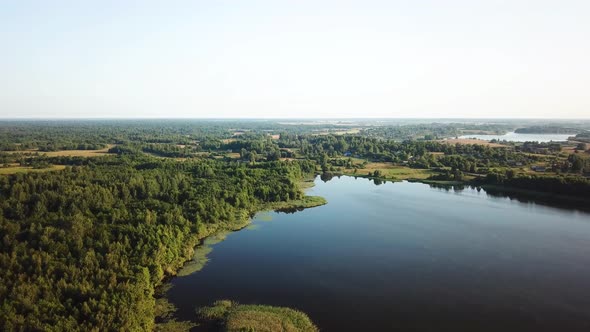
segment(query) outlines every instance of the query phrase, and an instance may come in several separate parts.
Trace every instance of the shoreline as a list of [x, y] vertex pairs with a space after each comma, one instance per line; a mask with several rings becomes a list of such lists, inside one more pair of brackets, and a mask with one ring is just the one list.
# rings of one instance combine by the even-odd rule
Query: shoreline
[[[324, 205], [328, 203], [326, 199], [320, 196], [311, 196], [305, 195], [302, 199], [283, 202], [271, 202], [263, 204], [248, 212], [247, 217], [239, 217], [233, 222], [227, 222], [212, 224], [208, 226], [202, 226], [189, 243], [186, 253], [185, 258], [180, 266], [171, 271], [166, 271], [165, 275], [155, 287], [155, 297], [156, 302], [163, 301], [168, 309], [164, 311], [157, 313], [154, 318], [156, 325], [192, 323], [195, 321], [181, 322], [177, 321], [173, 314], [176, 310], [175, 306], [169, 302], [165, 294], [173, 278], [177, 277], [179, 272], [190, 262], [194, 259], [195, 252], [198, 247], [203, 246], [206, 239], [227, 232], [236, 232], [248, 227], [253, 221], [253, 217], [258, 213], [268, 211], [286, 212], [303, 210]], [[315, 186], [315, 179], [317, 175], [312, 178], [299, 180], [297, 185], [304, 194], [309, 189]]]
[[524, 198], [546, 204], [553, 203], [552, 205], [566, 205], [584, 211], [590, 211], [590, 208], [581, 207], [575, 204], [590, 204], [590, 198], [559, 194], [555, 194], [548, 192], [537, 191], [529, 189], [514, 187], [492, 184], [482, 184], [469, 180], [465, 181], [443, 180], [436, 180], [413, 178], [394, 179], [379, 177], [374, 177], [366, 175], [352, 175], [342, 173], [341, 175], [358, 178], [359, 177], [371, 180], [377, 180], [385, 182], [392, 182], [392, 183], [405, 181], [413, 183], [421, 183], [430, 185], [449, 186], [469, 186], [477, 188], [481, 188], [491, 195], [496, 194], [502, 194], [507, 197], [520, 195], [520, 198]]
[[442, 180], [436, 180], [416, 178], [411, 177], [399, 178], [376, 177], [362, 174], [335, 173], [332, 173], [336, 176], [345, 176], [357, 178], [363, 178], [371, 180], [377, 180], [385, 182], [390, 182], [394, 183], [399, 182], [406, 181], [414, 183], [434, 184], [443, 185], [469, 185], [470, 183], [466, 181]]
[[[267, 211], [279, 211], [287, 208], [296, 209], [300, 208], [301, 210], [326, 204], [327, 202], [323, 197], [317, 196], [309, 196], [305, 195], [302, 199], [288, 202], [274, 202], [260, 205], [244, 220], [238, 220], [234, 223], [220, 223], [197, 236], [198, 240], [197, 244], [191, 247], [191, 254], [181, 267], [177, 269], [173, 275], [169, 275], [158, 287], [164, 289], [178, 273], [188, 262], [192, 261], [194, 252], [199, 246], [203, 246], [206, 239], [225, 232], [232, 232], [239, 231], [253, 223], [253, 218], [256, 213]], [[338, 174], [353, 177], [358, 177], [381, 180], [385, 182], [396, 182], [407, 181], [413, 183], [421, 183], [430, 185], [465, 186], [470, 186], [484, 189], [490, 195], [498, 194], [511, 199], [529, 199], [538, 203], [542, 204], [544, 200], [551, 199], [553, 203], [559, 204], [565, 200], [571, 204], [589, 201], [582, 198], [569, 196], [558, 196], [546, 193], [517, 188], [506, 187], [494, 185], [477, 185], [470, 181], [448, 181], [410, 178], [392, 180], [392, 179], [370, 177], [366, 175], [358, 175]], [[174, 315], [175, 308], [173, 304], [169, 302], [164, 290], [156, 298], [156, 300], [167, 304], [171, 309], [167, 314], [155, 316], [157, 324], [186, 324], [186, 326], [193, 326], [199, 322], [198, 317], [185, 321], [179, 322]], [[297, 183], [301, 190], [305, 191], [315, 186], [314, 181], [304, 180]], [[517, 197], [518, 194], [524, 195], [521, 198]], [[513, 193], [515, 196], [508, 195]]]
[[[546, 202], [550, 199], [555, 203], [560, 203], [570, 205], [579, 204], [577, 203], [590, 204], [590, 198], [573, 196], [569, 195], [555, 194], [548, 192], [536, 191], [528, 189], [492, 184], [486, 184], [478, 185], [471, 183], [466, 184], [482, 188], [488, 193], [492, 194], [497, 193], [508, 195], [513, 194], [518, 195], [522, 195], [523, 198], [529, 198], [532, 200], [538, 200], [542, 202]], [[580, 210], [589, 211], [590, 207], [588, 208], [577, 206], [575, 208]]]
[[[183, 264], [169, 275], [168, 277], [174, 277], [178, 272], [191, 258], [194, 253], [194, 248], [202, 244], [203, 240], [211, 236], [224, 232], [231, 232], [238, 231], [247, 227], [251, 224], [254, 216], [259, 212], [283, 210], [286, 209], [303, 209], [321, 206], [327, 204], [327, 200], [320, 196], [311, 196], [305, 195], [302, 199], [296, 200], [277, 202], [271, 202], [262, 204], [247, 212], [247, 216], [240, 216], [233, 222], [223, 222], [202, 226], [194, 236], [195, 240], [190, 250], [188, 259], [184, 260]], [[315, 186], [314, 179], [306, 179], [298, 182], [298, 188], [304, 192]]]

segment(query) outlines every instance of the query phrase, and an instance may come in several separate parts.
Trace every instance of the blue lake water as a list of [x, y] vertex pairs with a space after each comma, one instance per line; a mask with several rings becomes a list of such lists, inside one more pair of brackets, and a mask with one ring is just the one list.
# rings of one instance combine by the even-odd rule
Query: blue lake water
[[528, 134], [511, 132], [503, 135], [465, 135], [458, 137], [464, 139], [474, 138], [488, 141], [494, 139], [502, 141], [503, 140], [517, 142], [525, 142], [527, 141], [532, 142], [534, 141], [539, 142], [562, 141], [567, 141], [568, 137], [575, 136], [575, 134]]
[[240, 302], [287, 306], [303, 310], [324, 331], [590, 331], [590, 213], [488, 195], [485, 191], [472, 189], [454, 190], [437, 189], [421, 183], [386, 183], [378, 186], [366, 179], [340, 177], [325, 183], [318, 179], [308, 194], [324, 196], [328, 201], [327, 205], [290, 214], [271, 212], [258, 214], [250, 228], [228, 234], [226, 240], [210, 245], [209, 260], [201, 271], [172, 279], [167, 298], [179, 308], [177, 316], [182, 319], [195, 319], [195, 308], [220, 299], [232, 299]]

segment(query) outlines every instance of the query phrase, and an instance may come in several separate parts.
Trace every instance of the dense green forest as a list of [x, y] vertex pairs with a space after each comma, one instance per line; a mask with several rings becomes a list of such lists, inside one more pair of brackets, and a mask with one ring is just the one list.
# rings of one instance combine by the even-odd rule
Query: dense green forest
[[151, 330], [154, 326], [154, 289], [166, 274], [173, 274], [189, 255], [199, 233], [207, 232], [208, 228], [245, 219], [267, 202], [286, 201], [301, 198], [302, 194], [294, 182], [314, 170], [313, 163], [302, 161], [247, 164], [208, 160], [180, 163], [169, 160], [117, 157], [102, 157], [85, 166], [74, 166], [55, 172], [20, 174], [0, 178], [0, 267], [0, 298], [3, 302], [0, 317], [3, 330]]

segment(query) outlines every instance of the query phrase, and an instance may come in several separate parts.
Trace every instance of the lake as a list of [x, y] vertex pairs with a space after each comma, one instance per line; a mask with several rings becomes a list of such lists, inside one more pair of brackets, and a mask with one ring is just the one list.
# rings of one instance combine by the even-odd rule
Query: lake
[[517, 142], [525, 142], [527, 141], [532, 142], [534, 141], [539, 142], [562, 141], [567, 141], [569, 137], [577, 135], [575, 134], [528, 134], [520, 133], [510, 132], [503, 135], [463, 135], [458, 138], [465, 139], [474, 138], [488, 141], [494, 139], [502, 141], [503, 140]]
[[291, 214], [268, 212], [258, 214], [249, 228], [228, 234], [223, 242], [211, 241], [207, 246], [209, 260], [200, 271], [172, 279], [167, 298], [179, 308], [177, 316], [182, 319], [195, 319], [195, 307], [209, 304], [218, 299], [232, 299], [246, 304], [255, 303], [293, 307], [306, 312], [322, 331], [590, 331], [590, 213], [493, 196], [475, 189], [451, 190], [437, 189], [424, 184], [403, 182], [377, 185], [364, 178], [340, 177], [325, 183], [317, 178], [309, 194], [324, 196], [328, 201], [327, 205]]

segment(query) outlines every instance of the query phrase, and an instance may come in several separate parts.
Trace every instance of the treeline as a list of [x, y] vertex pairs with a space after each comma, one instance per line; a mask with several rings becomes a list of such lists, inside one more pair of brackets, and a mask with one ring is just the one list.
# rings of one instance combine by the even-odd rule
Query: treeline
[[[298, 149], [300, 154], [321, 163], [329, 157], [337, 157], [348, 156], [364, 158], [375, 161], [401, 163], [406, 162], [415, 167], [424, 168], [447, 166], [451, 167], [455, 164], [461, 163], [460, 169], [469, 170], [474, 163], [482, 167], [491, 167], [508, 166], [519, 162], [525, 164], [538, 160], [538, 157], [518, 153], [509, 148], [499, 148], [473, 144], [449, 144], [433, 141], [421, 141], [407, 140], [402, 142], [357, 136], [336, 136], [332, 135], [318, 136], [282, 135], [279, 141], [279, 147]], [[439, 153], [449, 158], [436, 158], [431, 153]]]
[[314, 164], [306, 161], [257, 163], [252, 165], [209, 160], [178, 162], [123, 156], [95, 158], [85, 166], [76, 166], [57, 172], [18, 174], [0, 178], [0, 297], [2, 301], [0, 313], [0, 329], [5, 331], [26, 330], [59, 330], [68, 331], [151, 330], [154, 326], [154, 288], [166, 274], [173, 273], [186, 259], [199, 231], [224, 223], [230, 223], [247, 217], [266, 202], [300, 199], [302, 195], [295, 184], [296, 179], [315, 170]]
[[448, 124], [439, 124], [433, 123], [431, 124], [401, 125], [402, 126], [388, 126], [369, 128], [362, 130], [360, 134], [367, 137], [383, 138], [397, 140], [402, 140], [420, 138], [432, 139], [456, 136], [461, 134], [461, 132], [457, 126]]
[[[492, 147], [481, 145], [459, 144], [446, 144], [441, 142], [408, 140], [399, 142], [356, 136], [310, 136], [282, 135], [278, 146], [299, 149], [299, 153], [318, 162], [324, 172], [337, 171], [336, 167], [356, 168], [351, 158], [342, 158], [343, 156], [358, 157], [366, 160], [391, 162], [416, 168], [437, 170], [438, 174], [431, 176], [429, 180], [465, 181], [466, 175], [475, 176], [476, 180], [484, 178], [489, 184], [500, 184], [519, 188], [572, 195], [588, 195], [589, 184], [588, 179], [582, 176], [590, 171], [590, 159], [579, 154], [571, 154], [566, 158], [548, 157], [523, 153], [511, 147]], [[546, 169], [563, 175], [551, 174], [541, 176], [516, 174], [512, 167], [528, 167], [540, 161], [548, 165]], [[543, 148], [556, 150], [560, 147], [549, 144], [542, 144]], [[535, 145], [530, 143], [527, 148]], [[378, 177], [375, 173], [369, 175]], [[363, 163], [357, 167], [364, 167]]]
[[190, 158], [199, 150], [195, 147], [189, 146], [183, 146], [155, 143], [138, 143], [134, 144], [129, 143], [117, 145], [111, 148], [107, 152], [120, 155], [128, 155], [139, 156], [143, 153], [145, 153], [160, 157], [175, 158]]
[[[204, 146], [203, 151], [220, 149], [223, 140], [232, 138], [241, 137], [246, 140], [275, 133], [286, 132], [297, 134], [310, 133], [318, 129], [316, 125], [292, 125], [266, 120], [222, 120], [160, 119], [158, 120], [11, 120], [0, 121], [0, 151], [19, 151], [35, 149], [42, 151], [71, 150], [84, 150], [105, 148], [108, 144], [137, 144], [135, 143]], [[343, 128], [343, 126], [324, 124], [322, 128]]]
[[523, 152], [532, 152], [536, 149], [543, 149], [553, 153], [559, 152], [561, 148], [560, 144], [550, 143], [538, 143], [526, 142], [520, 146], [493, 147], [477, 144], [448, 144], [443, 142], [406, 140], [402, 142], [357, 136], [349, 136], [345, 135], [307, 136], [283, 134], [278, 142], [280, 148], [298, 149], [299, 154], [318, 162], [325, 171], [332, 170], [330, 165], [352, 167], [351, 161], [339, 161], [334, 158], [349, 157], [356, 157], [379, 162], [391, 162], [417, 168], [425, 169], [446, 167], [464, 172], [486, 174], [494, 168], [511, 167], [525, 167], [539, 162], [548, 163], [548, 169], [556, 172], [578, 174], [587, 173], [590, 169], [588, 158], [579, 154], [572, 154], [565, 158], [557, 158], [556, 154], [546, 156]]
[[187, 158], [193, 155], [198, 149], [188, 146], [182, 146], [166, 144], [146, 144], [141, 147], [142, 151], [144, 152], [153, 154], [157, 156], [173, 158]]
[[29, 142], [21, 144], [16, 143], [4, 142], [0, 143], [0, 151], [21, 151], [34, 150], [42, 152], [58, 151], [65, 150], [98, 150], [107, 147], [107, 144], [103, 143], [87, 142], [58, 141], [51, 140], [52, 141], [40, 142]]
[[0, 151], [18, 151], [36, 149], [41, 151], [102, 149], [110, 144], [141, 143], [191, 145], [195, 145], [198, 141], [207, 139], [211, 137], [220, 138], [228, 138], [232, 136], [232, 128], [239, 124], [234, 121], [181, 120], [80, 120], [44, 121], [39, 120], [35, 121], [0, 121]]
[[99, 162], [105, 158], [103, 157], [97, 157], [89, 158], [78, 156], [52, 156], [50, 157], [37, 152], [32, 153], [28, 152], [20, 153], [12, 153], [0, 152], [0, 167], [16, 164], [20, 166], [30, 166], [34, 167], [37, 165], [61, 165], [78, 166], [91, 164], [94, 162]]
[[409, 139], [424, 139], [428, 140], [439, 139], [458, 136], [463, 134], [466, 130], [470, 132], [488, 132], [503, 133], [513, 128], [509, 125], [493, 124], [479, 124], [457, 123], [429, 123], [425, 124], [387, 125], [363, 129], [359, 135], [370, 137], [390, 139], [401, 141]]
[[590, 181], [586, 178], [575, 176], [545, 176], [517, 174], [509, 170], [504, 172], [492, 172], [486, 175], [486, 177], [477, 179], [476, 184], [487, 184], [498, 185], [535, 191], [571, 196], [586, 197], [590, 197]]
[[250, 134], [243, 135], [238, 138], [229, 140], [223, 142], [219, 140], [206, 142], [202, 145], [203, 150], [212, 150], [229, 151], [240, 154], [241, 159], [246, 160], [255, 161], [261, 159], [272, 161], [277, 160], [283, 156], [277, 143], [269, 136], [265, 134], [256, 134], [252, 133]]
[[574, 134], [580, 132], [580, 128], [573, 128], [558, 126], [530, 126], [532, 127], [519, 128], [515, 130], [515, 133], [540, 134]]
[[590, 143], [590, 130], [585, 130], [585, 131], [581, 133], [576, 135], [575, 138], [578, 141], [586, 143]]

